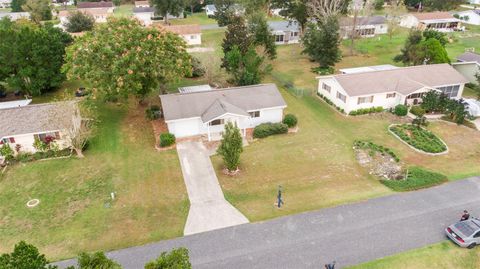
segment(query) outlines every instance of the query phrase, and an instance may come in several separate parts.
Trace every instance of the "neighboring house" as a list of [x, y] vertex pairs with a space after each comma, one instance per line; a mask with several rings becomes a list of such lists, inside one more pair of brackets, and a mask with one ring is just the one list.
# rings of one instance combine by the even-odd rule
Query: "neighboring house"
[[347, 114], [354, 110], [375, 107], [392, 108], [399, 104], [411, 105], [421, 103], [424, 94], [432, 90], [437, 90], [446, 94], [451, 98], [457, 99], [461, 98], [465, 83], [469, 83], [467, 79], [448, 64], [437, 64], [435, 65], [423, 65], [385, 70], [356, 73], [324, 76], [316, 77], [319, 81], [317, 92], [330, 100], [337, 106], [344, 110]]
[[469, 0], [470, 5], [471, 4], [475, 4], [480, 5], [480, 0]]
[[452, 66], [472, 83], [478, 84], [477, 78], [475, 77], [476, 73], [480, 75], [480, 54], [478, 54], [471, 52], [467, 52], [457, 57], [458, 62], [454, 63], [452, 63]]
[[196, 24], [191, 24], [193, 25], [179, 25], [161, 26], [159, 27], [164, 29], [167, 31], [177, 34], [184, 39], [188, 46], [202, 45], [200, 44], [202, 43], [201, 36], [202, 34], [200, 25]]
[[384, 64], [386, 65], [365, 66], [363, 67], [349, 68], [339, 69], [339, 71], [343, 74], [349, 74], [360, 73], [376, 71], [383, 71], [395, 69], [398, 69], [399, 67], [388, 64]]
[[[388, 30], [388, 27], [385, 16], [373, 16], [369, 17], [358, 17], [355, 28], [355, 37], [373, 37], [378, 34], [386, 34]], [[353, 28], [354, 20], [352, 17], [344, 17], [339, 21], [340, 27], [340, 34], [342, 38], [346, 39], [351, 37]]]
[[78, 108], [73, 102], [63, 102], [59, 103], [54, 103], [31, 105], [5, 109], [0, 109], [0, 142], [0, 146], [8, 145], [15, 150], [19, 148], [21, 152], [28, 152], [33, 153], [36, 151], [33, 145], [36, 139], [44, 141], [54, 139], [61, 149], [71, 146], [69, 136], [79, 129], [81, 123], [81, 119]]
[[114, 8], [113, 2], [99, 1], [101, 2], [78, 2], [77, 4], [77, 8], [80, 9], [85, 9], [106, 8], [111, 9], [111, 12], [113, 12]]
[[224, 130], [224, 124], [228, 122], [234, 122], [241, 130], [242, 136], [245, 136], [249, 133], [253, 132], [253, 128], [262, 123], [273, 122], [281, 122], [283, 118], [283, 112], [287, 105], [275, 84], [263, 84], [249, 86], [188, 93], [182, 93], [163, 95], [160, 96], [163, 113], [169, 132], [173, 134], [178, 138], [196, 136], [205, 136], [209, 141], [221, 139], [221, 135]]
[[461, 24], [460, 20], [454, 17], [448, 12], [430, 12], [428, 13], [411, 13], [402, 17], [400, 24], [402, 27], [413, 28], [421, 30], [421, 31], [429, 29], [437, 30], [443, 32], [460, 31], [464, 29]]
[[11, 21], [15, 21], [21, 19], [30, 19], [30, 14], [27, 12], [0, 12], [0, 20], [4, 18], [5, 17], [9, 17]]
[[57, 15], [60, 21], [60, 24], [64, 26], [68, 22], [68, 18], [71, 13], [77, 11], [85, 13], [90, 15], [94, 18], [96, 23], [103, 23], [107, 22], [107, 18], [112, 15], [113, 15], [113, 10], [109, 8], [91, 8], [93, 9], [88, 8], [88, 9], [67, 10], [63, 10], [59, 11], [58, 15]]
[[215, 16], [215, 13], [217, 10], [215, 6], [216, 5], [210, 4], [208, 5], [206, 5], [205, 9], [207, 17], [209, 17], [210, 18]]
[[155, 8], [151, 7], [135, 7], [133, 10], [134, 17], [138, 19], [144, 26], [148, 26], [152, 24], [153, 23], [152, 20], [154, 18], [155, 14]]
[[149, 1], [135, 1], [135, 7], [137, 8], [141, 8], [146, 7], [144, 8], [150, 7], [150, 5]]
[[456, 14], [453, 14], [458, 16], [458, 19], [462, 20], [464, 23], [469, 24], [476, 25], [480, 25], [480, 10], [478, 9], [474, 9], [476, 10], [468, 10], [454, 13]]
[[179, 93], [187, 93], [200, 92], [209, 91], [213, 90], [210, 85], [206, 84], [207, 85], [199, 85], [193, 86], [179, 87], [178, 89]]
[[12, 0], [0, 0], [0, 8], [10, 8]]
[[300, 39], [300, 27], [296, 21], [269, 21], [268, 24], [271, 30], [271, 32], [275, 37], [275, 44], [279, 45], [284, 44], [290, 44], [299, 43]]

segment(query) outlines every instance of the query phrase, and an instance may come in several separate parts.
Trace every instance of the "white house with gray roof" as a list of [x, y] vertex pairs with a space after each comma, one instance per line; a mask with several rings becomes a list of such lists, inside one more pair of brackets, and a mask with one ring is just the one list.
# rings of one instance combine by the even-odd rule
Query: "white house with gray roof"
[[228, 122], [234, 122], [241, 130], [244, 137], [253, 130], [253, 128], [262, 123], [273, 122], [281, 122], [283, 118], [283, 111], [287, 106], [282, 96], [278, 90], [275, 84], [262, 84], [250, 86], [219, 89], [214, 89], [207, 91], [185, 93], [169, 94], [160, 96], [164, 118], [170, 133], [174, 134], [177, 138], [197, 136], [205, 136], [209, 141], [220, 139], [224, 128], [224, 124]]
[[435, 64], [396, 68], [387, 70], [371, 71], [356, 73], [342, 74], [316, 77], [319, 81], [317, 92], [330, 100], [338, 107], [344, 110], [347, 114], [355, 110], [374, 107], [392, 108], [399, 104], [411, 105], [420, 103], [424, 94], [432, 90], [437, 90], [447, 94], [449, 98], [457, 99], [461, 98], [463, 92], [464, 86], [468, 81], [465, 77], [448, 64]]
[[453, 67], [459, 72], [467, 78], [471, 83], [478, 84], [478, 81], [476, 77], [477, 74], [480, 75], [480, 54], [479, 54], [472, 52], [466, 52], [461, 55], [457, 57], [457, 62], [453, 63], [452, 64]]
[[345, 17], [341, 18], [339, 22], [340, 26], [340, 33], [341, 37], [345, 39], [351, 37], [353, 33], [353, 25], [355, 24], [355, 37], [373, 37], [379, 34], [386, 34], [388, 31], [388, 25], [385, 16], [371, 16], [369, 17], [358, 17], [356, 22], [354, 23], [354, 19], [351, 17]]
[[288, 44], [292, 44], [299, 43], [300, 39], [300, 29], [299, 24], [295, 21], [269, 21], [268, 24], [270, 28], [271, 32], [275, 37], [275, 44], [279, 45]]
[[23, 106], [10, 108], [0, 109], [0, 146], [8, 145], [15, 150], [19, 148], [21, 152], [25, 152], [34, 153], [36, 150], [33, 145], [36, 139], [44, 141], [53, 139], [61, 149], [66, 148], [70, 146], [70, 136], [80, 127], [81, 119], [77, 105], [72, 102], [60, 102], [58, 103], [53, 103]]

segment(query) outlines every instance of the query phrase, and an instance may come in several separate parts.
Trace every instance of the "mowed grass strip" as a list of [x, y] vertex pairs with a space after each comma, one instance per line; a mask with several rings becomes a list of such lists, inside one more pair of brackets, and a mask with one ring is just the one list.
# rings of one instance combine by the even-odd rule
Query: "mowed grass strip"
[[[182, 235], [189, 205], [176, 152], [172, 150], [159, 153], [153, 149], [154, 139], [150, 123], [145, 120], [144, 108], [115, 106], [117, 105], [100, 105], [100, 127], [96, 136], [91, 142], [84, 159], [53, 160], [22, 164], [8, 168], [7, 173], [0, 178], [0, 253], [11, 251], [15, 243], [23, 239], [37, 246], [50, 259], [55, 260], [72, 257], [83, 251], [111, 250], [150, 242]], [[38, 198], [41, 202], [37, 207], [30, 209], [26, 208], [25, 203], [31, 198]], [[116, 192], [116, 199], [112, 202], [110, 198], [110, 192]]]
[[433, 268], [438, 269], [474, 269], [479, 268], [480, 262], [480, 248], [470, 249], [461, 248], [449, 241], [446, 241], [441, 243], [413, 250], [396, 255], [369, 262], [355, 266], [349, 267], [347, 269], [429, 269]]

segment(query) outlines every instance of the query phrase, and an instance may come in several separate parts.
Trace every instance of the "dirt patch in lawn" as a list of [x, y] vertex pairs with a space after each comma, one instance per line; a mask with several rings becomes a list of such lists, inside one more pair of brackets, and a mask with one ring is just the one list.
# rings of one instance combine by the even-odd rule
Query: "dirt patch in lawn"
[[385, 179], [396, 179], [396, 180], [404, 178], [404, 173], [401, 164], [396, 162], [391, 156], [377, 152], [365, 149], [355, 148], [355, 155], [356, 159], [361, 166], [369, 170], [369, 173], [378, 177]]

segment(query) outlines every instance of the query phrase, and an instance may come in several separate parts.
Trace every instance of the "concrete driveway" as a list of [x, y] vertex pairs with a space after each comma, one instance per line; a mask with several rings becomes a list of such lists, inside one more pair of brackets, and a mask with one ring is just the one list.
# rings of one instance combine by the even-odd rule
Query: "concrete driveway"
[[188, 235], [217, 229], [241, 224], [248, 223], [248, 219], [229, 203], [225, 199], [213, 167], [207, 150], [201, 142], [193, 141], [186, 141], [177, 143], [177, 150], [181, 165], [182, 171], [190, 202], [190, 208], [186, 224], [184, 230], [184, 234]]
[[[162, 251], [166, 251], [179, 247], [189, 248], [191, 262], [194, 268], [322, 268], [323, 264], [336, 260], [338, 268], [360, 263], [446, 240], [444, 228], [460, 219], [461, 211], [467, 208], [475, 217], [480, 215], [480, 176], [447, 184], [415, 192], [403, 193], [373, 199], [363, 202], [278, 218], [264, 222], [247, 224], [126, 249], [111, 252], [106, 255], [116, 260], [126, 269], [142, 268], [145, 263], [157, 257]], [[74, 263], [71, 259], [57, 264], [63, 268]]]

